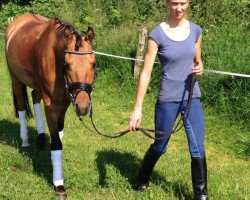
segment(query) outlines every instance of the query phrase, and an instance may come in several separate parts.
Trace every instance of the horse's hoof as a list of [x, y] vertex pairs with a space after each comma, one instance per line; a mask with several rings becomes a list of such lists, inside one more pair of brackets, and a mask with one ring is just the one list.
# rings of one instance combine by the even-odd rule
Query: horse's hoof
[[61, 198], [66, 198], [67, 197], [67, 193], [63, 185], [58, 185], [60, 186], [54, 186], [54, 190], [55, 190], [57, 196]]
[[140, 182], [138, 182], [134, 185], [134, 189], [137, 191], [142, 192], [148, 189], [149, 187], [149, 183], [147, 182], [143, 183], [139, 181]]
[[40, 133], [42, 134], [38, 134], [36, 141], [37, 148], [40, 150], [44, 149], [46, 144], [46, 140], [45, 133]]

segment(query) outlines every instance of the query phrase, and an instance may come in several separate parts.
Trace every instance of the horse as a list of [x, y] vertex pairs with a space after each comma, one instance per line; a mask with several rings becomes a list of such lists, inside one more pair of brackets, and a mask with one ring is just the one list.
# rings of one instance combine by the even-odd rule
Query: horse
[[63, 136], [65, 113], [71, 102], [73, 103], [75, 112], [79, 116], [84, 116], [91, 110], [91, 93], [95, 84], [96, 72], [96, 66], [95, 55], [92, 47], [92, 43], [94, 39], [94, 30], [89, 26], [84, 36], [81, 36], [73, 26], [57, 18], [52, 19], [36, 14], [26, 14], [18, 17], [7, 26], [6, 33], [5, 47], [7, 64], [12, 83], [13, 102], [16, 113], [20, 123], [20, 136], [22, 140], [22, 147], [29, 146], [26, 120], [32, 116], [27, 93], [27, 87], [33, 89], [31, 93], [38, 134], [36, 140], [36, 144], [39, 149], [43, 149], [46, 145], [45, 128], [41, 105], [42, 99], [51, 140], [51, 158], [53, 169], [53, 183], [56, 194], [60, 196], [68, 196], [64, 186], [64, 182], [62, 164], [63, 156], [61, 140]]

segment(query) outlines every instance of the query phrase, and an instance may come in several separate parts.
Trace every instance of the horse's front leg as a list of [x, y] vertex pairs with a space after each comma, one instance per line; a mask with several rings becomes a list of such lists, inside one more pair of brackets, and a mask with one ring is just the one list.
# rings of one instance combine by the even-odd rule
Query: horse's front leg
[[63, 160], [62, 143], [59, 136], [58, 121], [58, 115], [56, 106], [52, 104], [48, 105], [47, 106], [45, 102], [45, 111], [47, 122], [49, 128], [51, 139], [51, 157], [53, 169], [53, 182], [56, 193], [59, 196], [67, 196], [66, 191], [64, 187], [63, 168], [62, 166]]
[[69, 108], [70, 102], [69, 100], [66, 96], [59, 107], [58, 105], [58, 119], [57, 123], [58, 123], [59, 136], [61, 140], [62, 140], [62, 139], [64, 135], [64, 128], [65, 114], [67, 110], [68, 106]]

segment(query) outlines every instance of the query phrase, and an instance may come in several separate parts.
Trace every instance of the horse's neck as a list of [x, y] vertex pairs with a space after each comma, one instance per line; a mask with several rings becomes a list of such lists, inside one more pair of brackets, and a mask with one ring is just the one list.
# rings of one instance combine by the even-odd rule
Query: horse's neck
[[[46, 71], [50, 73], [51, 75], [53, 74], [55, 82], [60, 83], [58, 82], [63, 82], [63, 69], [64, 57], [64, 53], [66, 46], [65, 42], [64, 41], [59, 35], [57, 31], [57, 27], [55, 25], [54, 20], [51, 20], [47, 22], [47, 26], [44, 32], [39, 41], [38, 46], [39, 51], [38, 56], [41, 56], [41, 58], [38, 58], [41, 66], [44, 70], [46, 73]], [[46, 65], [43, 63], [45, 61]], [[43, 62], [40, 61], [44, 60]]]
[[43, 37], [44, 43], [46, 43], [46, 47], [44, 48], [44, 52], [45, 51], [49, 50], [51, 54], [54, 54], [55, 58], [55, 63], [63, 63], [64, 61], [64, 54], [66, 47], [66, 43], [63, 39], [58, 33], [57, 27], [55, 24], [54, 20], [50, 20], [49, 22], [48, 20], [48, 27], [45, 33], [45, 37]]

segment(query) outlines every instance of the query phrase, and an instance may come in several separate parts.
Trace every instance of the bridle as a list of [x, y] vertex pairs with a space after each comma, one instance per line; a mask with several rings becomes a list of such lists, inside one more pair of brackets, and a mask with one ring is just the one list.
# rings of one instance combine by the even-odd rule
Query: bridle
[[[67, 71], [69, 64], [66, 62], [64, 62], [63, 65], [63, 74], [65, 82], [65, 87], [66, 91], [69, 96], [70, 100], [72, 103], [74, 108], [76, 109], [76, 100], [77, 96], [81, 91], [85, 91], [88, 95], [91, 102], [91, 96], [93, 89], [94, 89], [97, 77], [97, 69], [95, 65], [94, 68], [94, 79], [92, 83], [91, 84], [83, 82], [79, 82], [69, 83], [67, 75]], [[64, 53], [82, 55], [94, 54], [94, 51], [77, 51], [65, 50]], [[74, 94], [74, 90], [75, 91], [78, 90], [76, 94]]]

